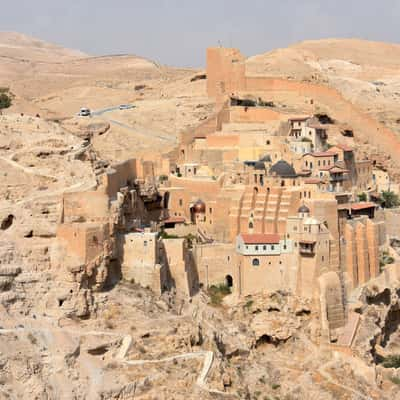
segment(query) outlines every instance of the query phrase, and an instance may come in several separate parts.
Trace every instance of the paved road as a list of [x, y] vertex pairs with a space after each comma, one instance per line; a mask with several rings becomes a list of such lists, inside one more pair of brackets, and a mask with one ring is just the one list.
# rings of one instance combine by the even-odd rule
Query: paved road
[[99, 116], [104, 114], [110, 112], [114, 111], [119, 110], [119, 104], [118, 106], [114, 106], [102, 109], [91, 111], [91, 115], [95, 116]]
[[[175, 138], [170, 136], [161, 134], [157, 134], [153, 131], [151, 131], [143, 127], [133, 127], [119, 121], [112, 119], [108, 119], [106, 120], [112, 124], [117, 125], [123, 128], [131, 131], [136, 134], [148, 137], [154, 137], [164, 141], [172, 142], [176, 142]], [[102, 109], [92, 111], [91, 114], [93, 116], [102, 116], [107, 113], [114, 111], [119, 110], [119, 104], [118, 106], [114, 106]], [[132, 105], [133, 109], [136, 106]]]

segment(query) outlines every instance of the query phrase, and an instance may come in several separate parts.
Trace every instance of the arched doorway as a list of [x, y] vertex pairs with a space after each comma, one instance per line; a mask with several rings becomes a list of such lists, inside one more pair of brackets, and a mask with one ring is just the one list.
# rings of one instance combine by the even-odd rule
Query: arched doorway
[[227, 275], [225, 278], [225, 283], [227, 287], [232, 288], [233, 286], [233, 279], [231, 275]]
[[164, 209], [168, 209], [169, 206], [169, 202], [170, 194], [167, 190], [167, 192], [165, 192], [163, 200], [163, 207]]

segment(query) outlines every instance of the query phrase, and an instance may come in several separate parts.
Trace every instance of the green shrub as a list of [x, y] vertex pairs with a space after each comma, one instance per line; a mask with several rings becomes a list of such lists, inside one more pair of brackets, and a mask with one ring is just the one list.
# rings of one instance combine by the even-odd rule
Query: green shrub
[[[2, 109], [9, 108], [12, 104], [12, 100], [11, 96], [8, 92], [8, 90], [6, 91], [1, 91], [0, 89], [0, 109]], [[2, 90], [4, 90], [3, 88]]]
[[386, 368], [400, 368], [400, 354], [396, 354], [398, 355], [391, 355], [385, 358], [382, 364], [383, 367]]
[[400, 386], [400, 378], [396, 377], [391, 377], [390, 380], [395, 384]]
[[393, 264], [395, 260], [389, 253], [387, 250], [385, 250], [380, 254], [379, 261], [379, 265], [381, 269], [386, 265], [389, 264]]
[[382, 191], [382, 206], [385, 208], [392, 208], [400, 206], [400, 200], [398, 195], [391, 191]]
[[276, 390], [280, 388], [280, 384], [272, 384], [271, 387], [273, 390]]
[[216, 305], [216, 306], [221, 305], [223, 298], [231, 293], [231, 289], [225, 284], [220, 284], [218, 285], [212, 285], [208, 290], [208, 295], [210, 296], [211, 304]]
[[367, 201], [367, 195], [364, 191], [363, 193], [357, 194], [358, 200], [358, 201], [362, 202], [363, 201]]
[[249, 310], [252, 306], [254, 303], [255, 302], [251, 299], [250, 299], [245, 303], [244, 308], [245, 308]]
[[180, 237], [176, 235], [174, 235], [168, 234], [168, 233], [164, 231], [166, 230], [161, 230], [160, 233], [160, 237], [163, 239], [176, 239]]
[[159, 181], [162, 182], [164, 182], [168, 180], [168, 176], [166, 175], [160, 175], [159, 177]]

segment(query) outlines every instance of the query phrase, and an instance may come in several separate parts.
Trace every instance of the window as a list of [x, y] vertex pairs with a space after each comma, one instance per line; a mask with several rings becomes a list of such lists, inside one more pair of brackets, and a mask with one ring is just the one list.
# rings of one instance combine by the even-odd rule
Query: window
[[282, 261], [279, 261], [279, 264], [282, 264]]
[[266, 143], [266, 145], [270, 145], [270, 140], [267, 140]]
[[259, 259], [258, 258], [254, 258], [252, 261], [252, 265], [255, 266], [259, 266]]
[[246, 250], [248, 250], [248, 245], [246, 245]]
[[322, 256], [321, 259], [322, 263], [324, 260], [324, 256]]
[[179, 206], [182, 206], [183, 204], [183, 200], [181, 199], [179, 199]]
[[146, 246], [147, 248], [147, 241], [145, 241], [143, 243], [145, 248]]
[[271, 245], [271, 250], [274, 250], [274, 245]]
[[209, 213], [212, 214], [212, 208], [210, 206], [209, 211]]
[[259, 249], [259, 247], [257, 246], [255, 246], [255, 250], [258, 251]]
[[285, 250], [287, 250], [287, 245], [285, 243], [283, 246], [284, 251]]
[[253, 229], [253, 224], [251, 221], [249, 224], [249, 229]]
[[320, 160], [318, 160], [318, 166], [320, 166]]
[[266, 245], [263, 245], [263, 250], [265, 251], [267, 249]]

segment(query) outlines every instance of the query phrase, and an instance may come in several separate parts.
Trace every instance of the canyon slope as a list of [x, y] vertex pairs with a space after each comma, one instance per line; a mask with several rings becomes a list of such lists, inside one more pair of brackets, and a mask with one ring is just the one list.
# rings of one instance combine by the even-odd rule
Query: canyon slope
[[[76, 50], [70, 50], [16, 33], [0, 33], [0, 87], [8, 87], [14, 96], [12, 107], [0, 112], [0, 312], [0, 398], [53, 399], [313, 399], [399, 399], [400, 370], [377, 368], [374, 362], [377, 354], [385, 351], [376, 344], [379, 336], [387, 338], [387, 351], [400, 352], [400, 292], [398, 287], [388, 287], [385, 276], [362, 290], [364, 302], [353, 302], [352, 307], [360, 316], [359, 334], [352, 353], [337, 351], [310, 339], [320, 336], [319, 314], [311, 302], [286, 292], [264, 293], [236, 302], [228, 295], [222, 303], [215, 304], [207, 291], [202, 290], [192, 298], [167, 290], [160, 296], [132, 281], [118, 281], [97, 292], [83, 291], [86, 297], [74, 297], [71, 277], [81, 272], [56, 269], [51, 259], [61, 216], [63, 193], [94, 191], [107, 168], [114, 163], [134, 157], [155, 157], [176, 148], [180, 134], [203, 123], [218, 110], [214, 101], [207, 96], [205, 71], [198, 69], [167, 67], [134, 55], [91, 56]], [[400, 135], [399, 99], [400, 95], [400, 46], [356, 40], [331, 40], [310, 41], [249, 58], [245, 66], [249, 75], [298, 81], [305, 85], [324, 85], [337, 91], [359, 111]], [[346, 125], [354, 131], [354, 142], [361, 144], [367, 157], [377, 150], [365, 143], [361, 122], [353, 126], [351, 117], [336, 110], [336, 98], [325, 97], [316, 102], [298, 92], [282, 90], [263, 95], [263, 100], [271, 100], [275, 109], [294, 114], [320, 112], [338, 118], [328, 129], [345, 141], [340, 132]], [[92, 118], [77, 117], [80, 107], [89, 107], [94, 113]], [[120, 110], [120, 104], [131, 104], [133, 108]], [[88, 308], [89, 302], [92, 313], [79, 312]]]

